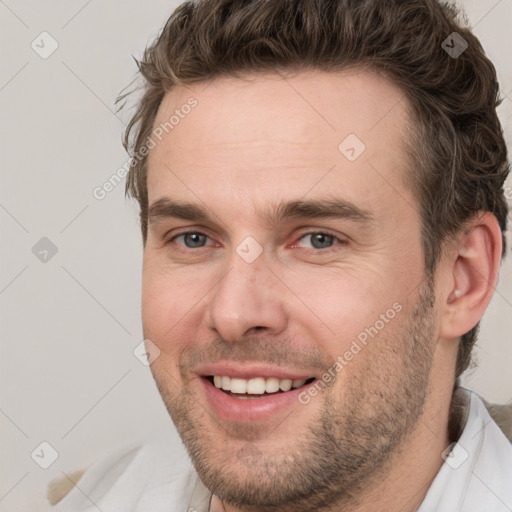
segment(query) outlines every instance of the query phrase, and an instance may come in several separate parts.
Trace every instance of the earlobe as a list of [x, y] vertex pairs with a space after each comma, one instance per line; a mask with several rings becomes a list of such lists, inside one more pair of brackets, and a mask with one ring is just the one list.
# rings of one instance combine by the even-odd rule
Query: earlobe
[[448, 292], [444, 302], [440, 328], [440, 336], [446, 339], [454, 339], [471, 330], [479, 321], [483, 315], [492, 297], [497, 281], [502, 251], [502, 233], [495, 216], [487, 212], [477, 216], [469, 222], [465, 231], [459, 238], [459, 247], [456, 252], [456, 256], [447, 269], [450, 275], [451, 288]]

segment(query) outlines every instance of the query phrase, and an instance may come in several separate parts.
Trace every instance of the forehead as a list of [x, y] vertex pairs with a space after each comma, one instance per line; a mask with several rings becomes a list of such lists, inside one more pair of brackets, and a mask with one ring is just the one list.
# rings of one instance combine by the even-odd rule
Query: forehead
[[275, 73], [250, 75], [243, 79], [226, 77], [185, 87], [180, 85], [166, 94], [159, 108], [154, 125], [154, 131], [163, 127], [149, 156], [148, 175], [149, 204], [164, 196], [183, 195], [192, 198], [191, 192], [212, 198], [228, 189], [246, 192], [254, 199], [272, 196], [276, 201], [284, 195], [301, 197], [314, 187], [318, 193], [342, 187], [347, 194], [358, 195], [362, 200], [372, 191], [378, 195], [385, 189], [374, 190], [378, 179], [388, 182], [392, 189], [403, 188], [401, 177], [408, 167], [403, 143], [409, 121], [408, 104], [401, 90], [388, 80], [374, 73], [358, 70], [336, 72], [306, 71], [290, 76]]

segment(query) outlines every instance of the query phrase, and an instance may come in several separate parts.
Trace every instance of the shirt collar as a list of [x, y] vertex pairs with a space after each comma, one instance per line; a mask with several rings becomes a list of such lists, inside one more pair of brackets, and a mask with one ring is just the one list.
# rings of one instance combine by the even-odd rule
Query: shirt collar
[[494, 512], [503, 511], [510, 512], [512, 508], [512, 445], [489, 414], [482, 399], [476, 392], [464, 389], [470, 400], [467, 420], [461, 435], [457, 442], [451, 444], [443, 453], [444, 462], [432, 483], [423, 502], [417, 512], [430, 512], [434, 510], [441, 512], [458, 512], [462, 510], [471, 510], [477, 512], [490, 510]]
[[199, 477], [197, 477], [196, 483], [193, 491], [192, 496], [187, 509], [187, 512], [209, 512], [211, 500], [212, 495], [210, 490], [203, 484]]

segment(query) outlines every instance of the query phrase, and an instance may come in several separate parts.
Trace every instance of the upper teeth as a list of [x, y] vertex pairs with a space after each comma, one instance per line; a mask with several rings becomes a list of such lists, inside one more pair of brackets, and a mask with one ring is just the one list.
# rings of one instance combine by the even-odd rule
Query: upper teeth
[[214, 378], [214, 384], [217, 388], [239, 394], [253, 394], [274, 393], [280, 390], [284, 391], [288, 391], [292, 388], [297, 388], [303, 386], [306, 380], [279, 379], [277, 378], [265, 378], [261, 377], [249, 379], [233, 378], [226, 376], [216, 376]]

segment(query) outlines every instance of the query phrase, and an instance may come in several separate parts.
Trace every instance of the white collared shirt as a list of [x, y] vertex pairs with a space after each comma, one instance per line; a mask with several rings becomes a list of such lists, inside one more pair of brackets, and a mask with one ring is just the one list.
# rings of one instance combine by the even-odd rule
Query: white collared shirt
[[[93, 464], [78, 482], [77, 486], [55, 506], [48, 506], [47, 512], [98, 512], [98, 509], [107, 512], [209, 512], [210, 493], [199, 480], [183, 447], [178, 445], [170, 434], [161, 434], [157, 436], [145, 436]], [[512, 512], [512, 445], [489, 414], [481, 398], [476, 392], [465, 390], [470, 397], [467, 419], [459, 441], [454, 446], [435, 478], [425, 498], [417, 512]]]
[[467, 421], [458, 442], [452, 446], [451, 454], [446, 456], [445, 461], [434, 480], [417, 512], [512, 512], [512, 444], [507, 438], [489, 414], [480, 396], [475, 391], [467, 391], [470, 395], [470, 401]]

